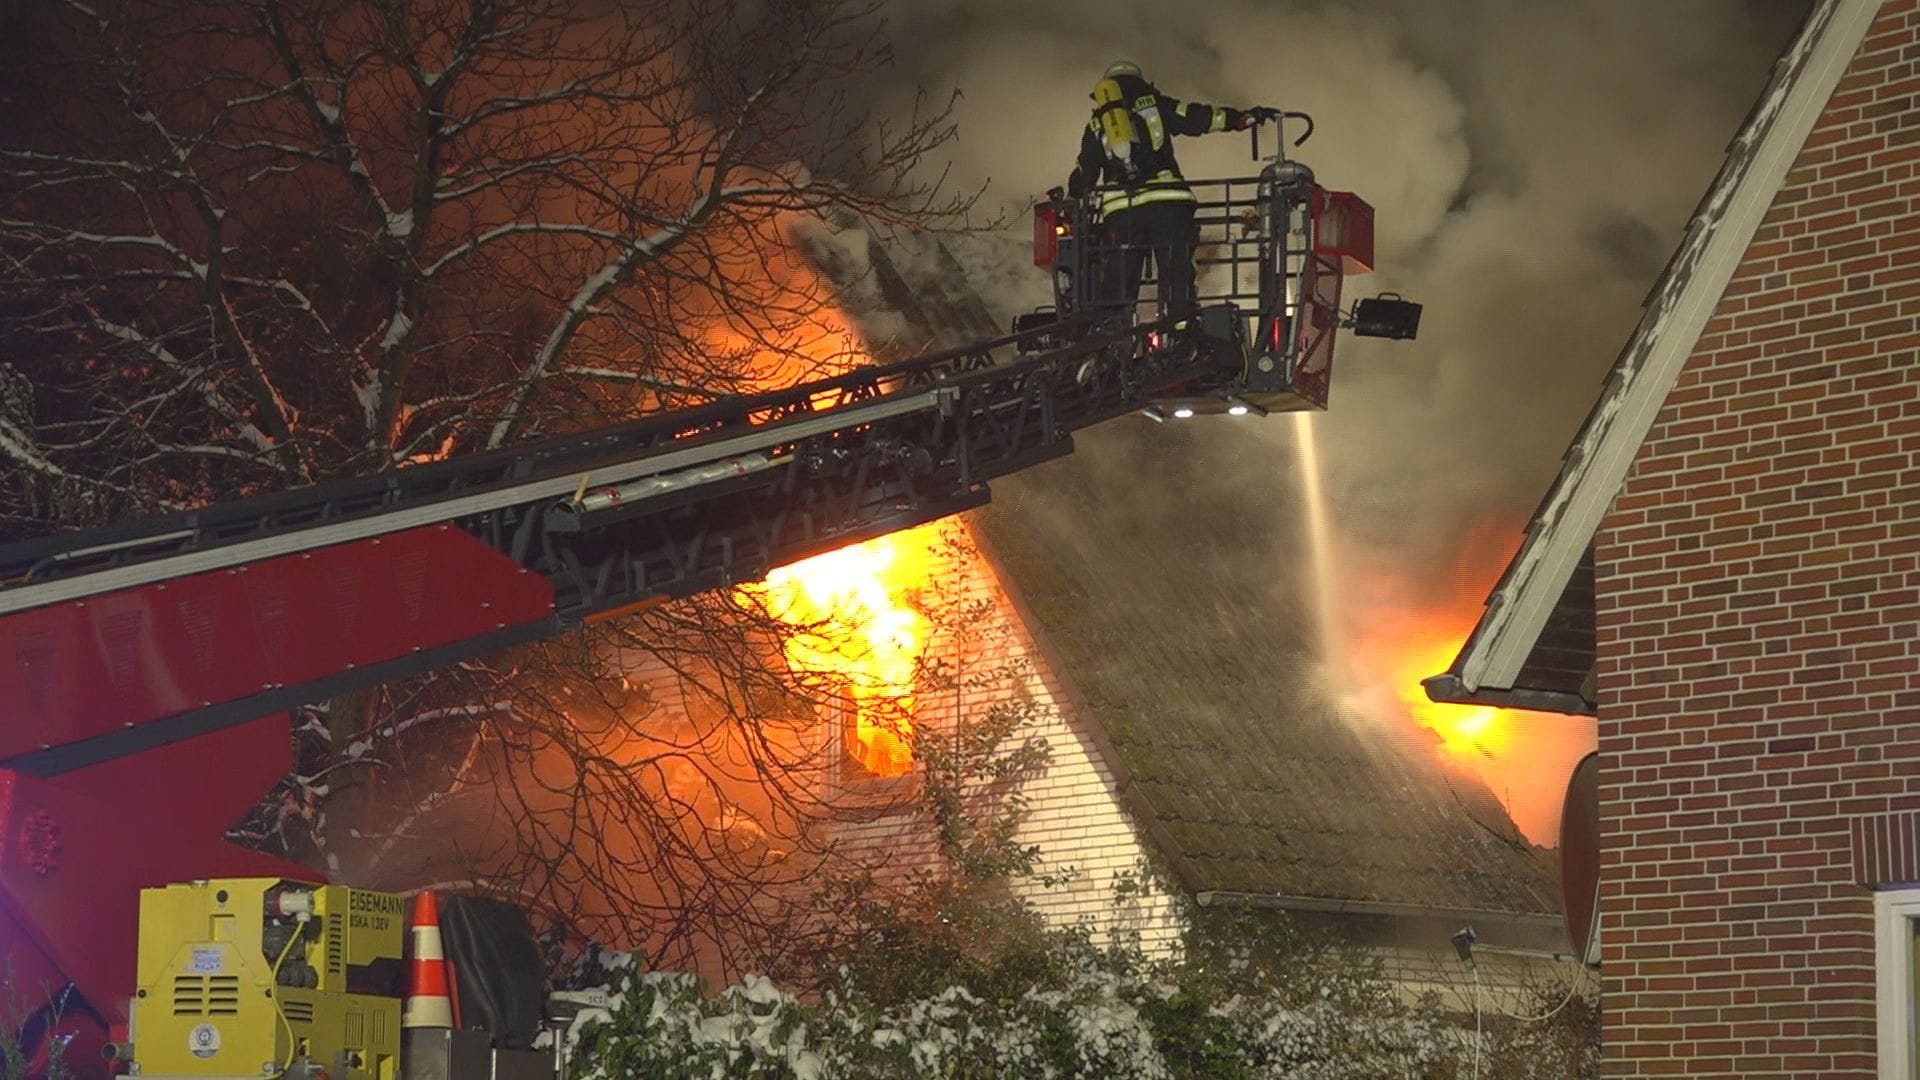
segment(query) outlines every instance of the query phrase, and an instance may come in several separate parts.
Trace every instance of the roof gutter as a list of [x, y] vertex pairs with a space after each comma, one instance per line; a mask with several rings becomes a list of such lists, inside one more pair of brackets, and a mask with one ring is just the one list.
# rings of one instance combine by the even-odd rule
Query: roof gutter
[[1501, 688], [1484, 685], [1477, 689], [1471, 689], [1452, 671], [1426, 678], [1422, 684], [1430, 700], [1439, 703], [1487, 705], [1503, 708], [1591, 717], [1597, 716], [1597, 705], [1580, 693], [1528, 688]]
[[1475, 908], [1437, 907], [1393, 902], [1322, 898], [1225, 890], [1204, 890], [1193, 894], [1200, 907], [1281, 910], [1390, 917], [1494, 922], [1563, 930], [1563, 915], [1547, 913], [1521, 913]]

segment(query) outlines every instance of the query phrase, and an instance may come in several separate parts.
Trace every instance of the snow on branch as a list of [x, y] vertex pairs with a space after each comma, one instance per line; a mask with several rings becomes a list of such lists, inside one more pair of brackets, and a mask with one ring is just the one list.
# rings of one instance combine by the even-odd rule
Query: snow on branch
[[0, 451], [20, 466], [41, 475], [67, 480], [80, 480], [81, 478], [61, 467], [46, 457], [40, 450], [34, 437], [4, 417], [0, 417]]
[[536, 392], [593, 308], [638, 265], [673, 248], [709, 216], [710, 201], [702, 195], [683, 218], [635, 242], [625, 244], [620, 251], [574, 290], [572, 297], [516, 385], [506, 409], [492, 427], [486, 445], [490, 449], [497, 448], [507, 441]]
[[161, 342], [154, 340], [133, 327], [94, 317], [89, 324], [97, 331], [111, 338], [134, 345], [198, 393], [210, 409], [225, 421], [247, 443], [262, 454], [271, 455], [275, 448], [274, 442], [221, 394], [205, 368], [193, 370]]
[[520, 423], [529, 404], [596, 305], [640, 266], [671, 251], [690, 235], [707, 223], [730, 199], [739, 198], [758, 186], [729, 187], [728, 179], [752, 131], [754, 119], [764, 105], [797, 71], [790, 66], [777, 71], [746, 97], [711, 158], [704, 192], [694, 197], [681, 216], [640, 239], [624, 243], [616, 255], [575, 289], [565, 308], [519, 380], [505, 409], [492, 427], [486, 444], [489, 449], [502, 447]]
[[391, 740], [423, 726], [451, 719], [477, 720], [512, 715], [513, 703], [505, 700], [482, 704], [457, 706], [421, 711], [402, 720], [383, 724], [352, 740], [345, 747], [343, 753], [346, 760], [357, 761], [371, 753], [379, 742]]
[[[341, 106], [321, 96], [315, 81], [321, 76], [310, 75], [287, 27], [276, 7], [268, 6], [262, 11], [262, 23], [282, 65], [290, 76], [289, 84], [306, 108], [313, 123], [326, 140], [326, 151], [360, 197], [374, 210], [381, 221], [391, 220], [393, 212], [366, 165], [364, 153], [346, 124]], [[337, 93], [343, 89], [344, 80], [336, 74], [333, 78]]]
[[116, 234], [95, 232], [74, 228], [64, 228], [45, 222], [10, 219], [0, 219], [0, 228], [23, 239], [31, 239], [46, 247], [68, 247], [86, 245], [108, 248], [128, 248], [158, 252], [190, 271], [195, 278], [204, 278], [207, 265], [193, 259], [177, 245], [156, 233], [142, 234]]
[[586, 224], [543, 221], [508, 222], [486, 230], [451, 248], [421, 270], [421, 277], [433, 278], [450, 264], [472, 256], [486, 245], [511, 237], [532, 234], [543, 234], [567, 236], [582, 236], [611, 243], [618, 243], [626, 240], [626, 234], [610, 228]]

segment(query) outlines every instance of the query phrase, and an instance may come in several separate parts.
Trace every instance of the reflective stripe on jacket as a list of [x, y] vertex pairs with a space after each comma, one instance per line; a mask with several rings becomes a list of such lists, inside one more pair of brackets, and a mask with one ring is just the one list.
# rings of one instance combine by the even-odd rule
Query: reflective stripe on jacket
[[1102, 216], [1118, 211], [1155, 202], [1185, 201], [1194, 202], [1197, 198], [1181, 177], [1169, 171], [1163, 171], [1139, 187], [1130, 189], [1124, 188], [1108, 190], [1101, 193], [1099, 207]]

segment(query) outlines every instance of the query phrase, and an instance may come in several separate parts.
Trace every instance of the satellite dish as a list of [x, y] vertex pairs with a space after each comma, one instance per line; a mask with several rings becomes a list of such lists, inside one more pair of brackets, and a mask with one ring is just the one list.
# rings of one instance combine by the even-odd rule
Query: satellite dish
[[1564, 801], [1560, 830], [1560, 862], [1564, 921], [1569, 940], [1585, 964], [1597, 967], [1599, 963], [1599, 755], [1597, 751], [1588, 754], [1578, 763], [1570, 779]]

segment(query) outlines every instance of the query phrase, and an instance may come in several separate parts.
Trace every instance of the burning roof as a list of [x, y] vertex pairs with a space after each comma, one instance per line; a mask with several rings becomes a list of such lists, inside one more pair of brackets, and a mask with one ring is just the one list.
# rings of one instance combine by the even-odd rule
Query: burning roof
[[[1247, 570], [1275, 551], [1268, 508], [1222, 506], [1200, 477], [1210, 465], [1182, 432], [1121, 422], [1081, 435], [1082, 453], [1000, 482], [976, 533], [1059, 680], [1069, 688], [1078, 715], [1143, 830], [1195, 894], [1246, 894], [1285, 904], [1546, 914], [1559, 909], [1551, 861], [1524, 840], [1492, 791], [1471, 774], [1446, 767], [1434, 739], [1417, 728], [1354, 717], [1315, 687], [1314, 631], [1268, 591], [1288, 570], [1267, 561], [1268, 578], [1250, 581]], [[955, 345], [1000, 331], [948, 252], [932, 237], [899, 237], [819, 259], [878, 353]]]

